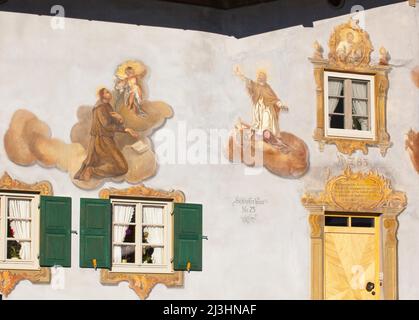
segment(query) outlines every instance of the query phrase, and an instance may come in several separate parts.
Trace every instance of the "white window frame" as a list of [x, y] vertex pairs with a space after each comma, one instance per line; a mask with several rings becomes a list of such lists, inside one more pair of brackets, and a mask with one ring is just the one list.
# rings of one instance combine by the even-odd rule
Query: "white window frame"
[[[0, 235], [0, 269], [13, 270], [39, 270], [40, 268], [39, 260], [40, 242], [40, 211], [39, 206], [40, 198], [39, 194], [27, 193], [0, 192], [0, 226], [1, 230]], [[24, 261], [18, 260], [7, 260], [7, 223], [8, 205], [7, 200], [11, 198], [14, 199], [31, 200], [31, 255], [32, 259]]]
[[[374, 75], [368, 75], [340, 72], [324, 71], [324, 101], [325, 105], [324, 110], [325, 135], [328, 137], [336, 137], [360, 139], [371, 140], [375, 140], [376, 136], [376, 124], [375, 101], [375, 79]], [[329, 111], [329, 78], [339, 78], [344, 80], [347, 79], [354, 80], [369, 81], [369, 111], [370, 109], [369, 122], [370, 130], [366, 131], [346, 129], [342, 129], [330, 128]]]
[[[137, 199], [121, 198], [111, 198], [112, 216], [112, 234], [111, 257], [112, 265], [111, 272], [138, 273], [161, 273], [168, 274], [174, 272], [173, 258], [174, 254], [174, 240], [173, 233], [174, 219], [172, 214], [174, 204], [170, 201], [162, 201], [143, 199], [139, 200]], [[136, 204], [135, 212], [136, 212], [135, 222], [136, 252], [135, 250], [136, 264], [116, 263], [113, 262], [114, 238], [114, 220], [113, 209], [115, 204], [130, 205]], [[163, 246], [164, 244], [164, 262], [162, 265], [148, 264], [143, 264], [142, 261], [142, 209], [143, 206], [156, 206], [163, 207], [164, 239]]]

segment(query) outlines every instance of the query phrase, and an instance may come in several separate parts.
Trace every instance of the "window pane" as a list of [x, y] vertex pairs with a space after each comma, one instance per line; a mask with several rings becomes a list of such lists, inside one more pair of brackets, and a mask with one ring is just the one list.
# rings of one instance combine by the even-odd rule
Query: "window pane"
[[348, 217], [340, 217], [330, 216], [326, 216], [325, 219], [325, 225], [328, 226], [348, 226]]
[[[117, 243], [135, 243], [135, 225], [126, 225], [130, 223], [135, 223], [135, 205], [125, 204], [115, 204], [113, 207], [113, 219], [114, 223], [113, 236], [113, 241]], [[135, 245], [114, 245], [113, 250], [113, 263], [135, 263]]]
[[31, 200], [25, 199], [8, 199], [8, 217], [15, 218], [30, 219], [31, 217]]
[[[131, 223], [135, 217], [135, 205], [115, 204], [113, 207], [113, 220], [114, 224], [113, 231], [113, 243], [130, 243], [135, 242], [135, 225], [131, 226], [125, 224]], [[113, 251], [113, 263], [135, 263], [135, 246], [127, 246], [115, 245]], [[124, 224], [126, 225], [120, 225], [117, 223]]]
[[330, 117], [329, 115], [330, 121], [330, 128], [337, 129], [344, 129], [344, 116], [342, 115], [331, 115]]
[[368, 98], [368, 89], [369, 81], [352, 81], [352, 94], [353, 98], [366, 99]]
[[17, 220], [13, 220], [15, 219], [8, 218], [8, 219], [7, 223], [8, 227], [7, 237], [22, 240], [30, 240], [31, 238], [31, 221]]
[[143, 230], [143, 243], [147, 243], [157, 245], [163, 245], [164, 243], [164, 227], [144, 227]]
[[114, 245], [113, 256], [113, 262], [116, 263], [135, 263], [135, 245]]
[[328, 91], [329, 97], [332, 96], [336, 97], [339, 96], [344, 96], [344, 81], [343, 79], [333, 78], [329, 78], [328, 87]]
[[114, 242], [125, 243], [135, 243], [135, 225], [115, 225], [113, 230], [114, 234]]
[[31, 254], [31, 204], [31, 200], [25, 199], [15, 199], [9, 198], [7, 208], [8, 208], [7, 217], [8, 215], [7, 224], [7, 231], [8, 237], [16, 239], [16, 240], [7, 240], [7, 259], [15, 259], [28, 260], [32, 259]]
[[143, 224], [150, 224], [154, 225], [159, 224], [159, 225], [163, 224], [163, 207], [151, 206], [143, 206]]
[[368, 102], [364, 100], [361, 100], [353, 99], [352, 105], [353, 121], [353, 129], [356, 130], [368, 131], [370, 127], [369, 125], [368, 110]]
[[351, 226], [354, 227], [374, 227], [374, 218], [366, 218], [352, 217], [351, 220]]
[[131, 223], [135, 223], [135, 205], [115, 204], [113, 207], [113, 219], [115, 223], [127, 223], [125, 224]]
[[164, 249], [159, 247], [144, 246], [143, 249], [143, 263], [148, 264], [159, 264], [157, 265], [163, 264], [163, 259]]
[[352, 129], [354, 130], [369, 131], [369, 122], [368, 118], [355, 116], [354, 115], [353, 120]]
[[344, 99], [342, 98], [329, 98], [329, 126], [330, 128], [339, 129], [344, 129], [345, 120], [344, 113]]
[[368, 102], [364, 100], [361, 100], [353, 99], [352, 104], [352, 114], [355, 115], [359, 116], [363, 116], [367, 117], [368, 115]]
[[333, 98], [329, 97], [329, 114], [344, 114], [344, 98]]
[[14, 260], [30, 260], [31, 258], [31, 242], [29, 241], [22, 241], [8, 240], [7, 243], [7, 259]]

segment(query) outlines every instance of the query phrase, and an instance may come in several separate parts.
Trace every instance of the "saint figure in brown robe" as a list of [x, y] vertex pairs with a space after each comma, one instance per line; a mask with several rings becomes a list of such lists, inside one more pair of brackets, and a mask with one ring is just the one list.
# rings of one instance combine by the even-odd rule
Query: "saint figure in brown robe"
[[99, 90], [99, 101], [93, 109], [93, 114], [90, 134], [91, 136], [87, 152], [87, 156], [78, 172], [75, 174], [74, 179], [88, 181], [93, 177], [100, 179], [119, 176], [126, 174], [128, 170], [128, 165], [126, 160], [113, 139], [116, 132], [128, 133], [137, 139], [138, 135], [133, 129], [125, 128], [123, 122], [123, 118], [117, 113], [113, 109], [110, 103], [112, 99], [112, 94], [105, 87]]

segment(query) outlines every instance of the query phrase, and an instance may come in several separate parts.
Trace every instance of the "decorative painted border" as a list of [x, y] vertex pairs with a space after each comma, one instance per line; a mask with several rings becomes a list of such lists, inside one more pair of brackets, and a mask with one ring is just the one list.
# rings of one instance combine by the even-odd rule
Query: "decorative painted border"
[[[391, 147], [390, 136], [387, 131], [386, 120], [386, 109], [387, 95], [389, 84], [388, 73], [392, 70], [388, 63], [389, 57], [388, 53], [384, 47], [380, 48], [380, 61], [378, 65], [370, 65], [370, 56], [373, 49], [368, 33], [360, 28], [357, 21], [351, 19], [346, 23], [340, 25], [335, 28], [329, 40], [329, 60], [323, 57], [323, 49], [317, 41], [314, 44], [314, 51], [313, 55], [309, 60], [314, 64], [314, 75], [316, 87], [317, 103], [317, 125], [313, 137], [315, 141], [318, 141], [320, 151], [323, 151], [325, 144], [335, 144], [339, 152], [350, 155], [357, 150], [361, 150], [364, 154], [368, 154], [368, 146], [375, 146], [379, 147], [381, 155], [385, 156], [389, 147]], [[345, 72], [368, 74], [373, 75], [375, 79], [375, 93], [376, 135], [374, 140], [368, 140], [333, 137], [326, 136], [325, 132], [324, 109], [325, 111], [324, 90], [324, 71]], [[341, 33], [347, 31], [351, 31], [358, 34], [361, 40], [359, 45], [362, 49], [363, 54], [362, 59], [355, 63], [346, 63], [339, 60], [337, 53], [338, 37]]]
[[[116, 285], [124, 281], [129, 283], [129, 287], [134, 290], [137, 295], [142, 299], [147, 299], [152, 289], [159, 283], [163, 284], [167, 287], [176, 287], [183, 286], [184, 282], [184, 273], [178, 271], [171, 274], [145, 274], [133, 273], [111, 272], [108, 270], [102, 269], [100, 275], [100, 282], [105, 285]], [[124, 189], [118, 189], [112, 188], [100, 190], [99, 197], [103, 199], [108, 199], [112, 196], [143, 197], [162, 199], [173, 199], [174, 202], [181, 203], [185, 202], [185, 197], [182, 191], [177, 190], [165, 191], [149, 188], [142, 185], [139, 185]]]
[[[41, 268], [38, 270], [0, 270], [0, 292], [6, 297], [11, 293], [19, 282], [23, 280], [28, 280], [33, 283], [50, 283], [51, 279], [51, 273], [50, 268]], [[0, 190], [17, 190], [22, 191], [37, 192], [41, 195], [53, 195], [53, 188], [49, 181], [43, 181], [32, 184], [28, 184], [11, 178], [9, 174], [6, 171], [0, 179]]]
[[[385, 300], [393, 300], [398, 299], [397, 246], [398, 215], [407, 207], [407, 198], [405, 193], [400, 191], [394, 191], [389, 180], [375, 172], [361, 173], [363, 172], [352, 172], [351, 168], [346, 168], [342, 175], [330, 178], [327, 182], [324, 191], [318, 192], [308, 192], [303, 195], [301, 200], [303, 205], [310, 213], [308, 219], [310, 227], [311, 247], [311, 299], [320, 300], [324, 298], [324, 274], [323, 257], [324, 235], [323, 231], [324, 223], [324, 216], [326, 211], [341, 212], [355, 212], [359, 211], [365, 213], [369, 212], [380, 213], [383, 220], [382, 256], [383, 262], [384, 285], [383, 296]], [[372, 207], [370, 202], [363, 204], [362, 202], [355, 205], [342, 206], [342, 202], [336, 202], [333, 193], [333, 186], [341, 179], [351, 180], [355, 185], [367, 179], [373, 180], [380, 185], [378, 189], [383, 193], [383, 197]]]

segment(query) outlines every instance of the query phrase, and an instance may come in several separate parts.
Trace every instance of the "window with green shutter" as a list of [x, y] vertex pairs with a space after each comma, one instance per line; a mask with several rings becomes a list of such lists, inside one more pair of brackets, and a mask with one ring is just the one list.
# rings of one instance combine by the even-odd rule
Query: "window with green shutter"
[[82, 198], [80, 201], [80, 268], [102, 268], [111, 269], [111, 227], [112, 223], [111, 216], [111, 209], [110, 200], [106, 199], [90, 199]]
[[40, 216], [39, 212], [40, 206], [40, 197], [37, 192], [29, 193], [11, 190], [0, 192], [0, 269], [8, 270], [9, 269], [18, 270], [35, 270], [39, 269], [40, 229]]
[[180, 271], [202, 271], [202, 241], [203, 237], [202, 232], [202, 204], [179, 203], [175, 203], [174, 208], [174, 269]]
[[[202, 205], [198, 204], [178, 203], [174, 204], [170, 201], [165, 201], [116, 197], [111, 199], [81, 199], [80, 218], [80, 268], [106, 268], [118, 272], [165, 273], [170, 273], [174, 271], [202, 271]], [[171, 214], [173, 207], [173, 217]]]
[[40, 265], [46, 267], [54, 266], [71, 267], [71, 198], [65, 197], [41, 196], [40, 207]]

